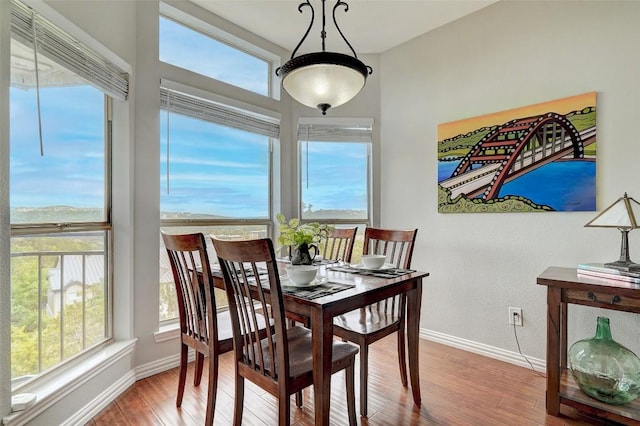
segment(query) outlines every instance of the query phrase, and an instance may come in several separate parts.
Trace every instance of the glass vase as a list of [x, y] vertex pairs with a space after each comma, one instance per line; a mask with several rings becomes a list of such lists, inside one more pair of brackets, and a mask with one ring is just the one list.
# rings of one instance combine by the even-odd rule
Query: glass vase
[[596, 335], [592, 338], [578, 341], [571, 346], [568, 353], [569, 364], [573, 377], [582, 391], [588, 395], [603, 402], [616, 405], [625, 404], [637, 398], [640, 394], [640, 359], [631, 351], [613, 340], [608, 317], [597, 317]]

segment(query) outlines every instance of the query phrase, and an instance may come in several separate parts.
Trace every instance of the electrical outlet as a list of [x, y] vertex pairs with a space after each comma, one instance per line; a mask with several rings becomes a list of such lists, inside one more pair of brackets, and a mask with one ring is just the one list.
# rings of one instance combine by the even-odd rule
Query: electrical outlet
[[510, 307], [508, 308], [509, 318], [509, 323], [510, 325], [523, 326], [523, 322], [522, 309], [520, 308], [514, 307]]

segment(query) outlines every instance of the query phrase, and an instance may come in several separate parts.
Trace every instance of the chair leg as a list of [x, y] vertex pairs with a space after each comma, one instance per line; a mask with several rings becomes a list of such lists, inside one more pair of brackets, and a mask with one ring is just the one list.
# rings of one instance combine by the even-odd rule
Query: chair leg
[[353, 426], [357, 425], [355, 406], [354, 375], [354, 360], [352, 359], [350, 364], [345, 370], [346, 388], [347, 404], [349, 420], [349, 425]]
[[216, 403], [217, 389], [218, 377], [218, 358], [216, 354], [210, 352], [209, 357], [208, 389], [207, 402], [206, 416], [205, 425], [213, 425], [214, 416]]
[[367, 417], [367, 397], [368, 375], [368, 345], [362, 344], [360, 347], [360, 354], [359, 352], [360, 360], [360, 413], [362, 417]]
[[299, 409], [300, 408], [303, 406], [303, 400], [302, 391], [298, 391], [295, 395], [296, 401], [296, 405]]
[[290, 426], [290, 396], [285, 393], [281, 391], [279, 395], [278, 402], [279, 407], [278, 412], [278, 418], [279, 416], [278, 425], [281, 426]]
[[404, 387], [408, 386], [407, 376], [406, 355], [406, 351], [405, 334], [404, 329], [402, 326], [397, 333], [397, 339], [398, 349], [397, 347], [400, 373], [401, 382]]
[[186, 379], [187, 369], [188, 347], [182, 343], [181, 345], [180, 368], [178, 385], [178, 389], [176, 401], [176, 406], [180, 407], [182, 402], [185, 385]]
[[244, 389], [244, 378], [236, 373], [235, 384], [235, 389], [234, 412], [234, 426], [241, 426], [242, 422], [243, 409]]
[[196, 352], [195, 364], [194, 377], [194, 386], [199, 386], [201, 382], [202, 372], [203, 372], [204, 358], [204, 354], [200, 353], [201, 352]]

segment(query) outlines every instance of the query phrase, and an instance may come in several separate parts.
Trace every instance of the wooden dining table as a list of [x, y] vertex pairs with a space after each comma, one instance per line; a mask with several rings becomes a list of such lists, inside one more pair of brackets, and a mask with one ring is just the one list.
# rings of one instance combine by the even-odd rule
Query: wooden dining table
[[[406, 327], [410, 382], [415, 405], [421, 405], [421, 397], [419, 375], [419, 357], [418, 348], [423, 278], [428, 277], [430, 273], [418, 271], [411, 271], [399, 276], [386, 276], [382, 274], [365, 275], [367, 272], [333, 270], [331, 264], [321, 265], [318, 273], [318, 277], [326, 277], [328, 284], [342, 284], [346, 288], [330, 294], [310, 298], [296, 291], [285, 291], [283, 295], [286, 311], [311, 319], [314, 391], [315, 425], [329, 425], [331, 385], [331, 361], [334, 317], [402, 293], [407, 293]], [[215, 287], [224, 288], [221, 272], [213, 270], [213, 283]], [[285, 264], [279, 264], [279, 268], [283, 273]]]

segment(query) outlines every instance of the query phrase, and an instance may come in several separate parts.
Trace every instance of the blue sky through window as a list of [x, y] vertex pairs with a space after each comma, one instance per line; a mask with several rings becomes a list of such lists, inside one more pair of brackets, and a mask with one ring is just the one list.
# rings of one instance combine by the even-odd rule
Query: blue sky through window
[[302, 200], [306, 211], [310, 204], [313, 211], [324, 210], [340, 210], [359, 211], [359, 216], [348, 215], [342, 216], [338, 215], [337, 218], [367, 218], [368, 202], [367, 193], [368, 143], [341, 142], [301, 142], [301, 172]]
[[166, 127], [167, 111], [162, 111], [161, 116], [161, 175], [161, 210], [163, 214], [172, 213], [222, 216], [236, 218], [265, 218], [269, 216], [269, 141], [268, 137], [188, 117], [174, 113], [170, 113], [169, 166], [169, 193], [167, 193], [167, 142]]
[[[44, 157], [40, 157], [39, 148], [35, 89], [24, 90], [12, 87], [10, 91], [11, 118], [10, 151], [10, 199], [12, 208], [23, 207], [68, 206], [103, 210], [105, 197], [104, 94], [90, 85], [41, 88], [41, 102], [44, 138]], [[169, 194], [167, 193], [166, 110], [160, 114], [160, 168], [161, 210], [165, 212], [184, 212], [238, 218], [264, 218], [269, 216], [269, 141], [267, 137], [171, 113]], [[367, 143], [315, 143], [309, 145], [309, 180], [307, 188], [306, 163], [303, 158], [302, 201], [314, 209], [361, 210], [366, 217], [367, 203]], [[267, 95], [269, 65], [264, 61], [211, 39], [162, 17], [160, 23], [161, 59], [180, 58], [187, 64], [213, 70], [215, 65], [231, 77], [214, 73], [213, 77]]]
[[265, 96], [269, 96], [269, 64], [265, 61], [223, 43], [162, 16], [159, 25], [160, 60], [167, 63], [222, 81]]
[[104, 209], [105, 185], [104, 163], [105, 159], [104, 140], [104, 96], [101, 91], [87, 85], [62, 87], [45, 87], [40, 90], [44, 152], [44, 156], [40, 156], [35, 89], [25, 90], [11, 87], [10, 92], [10, 200], [12, 208], [20, 207], [68, 206]]

